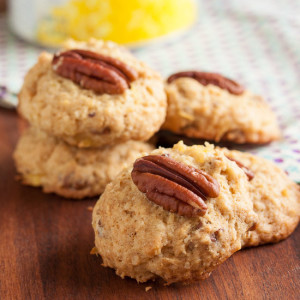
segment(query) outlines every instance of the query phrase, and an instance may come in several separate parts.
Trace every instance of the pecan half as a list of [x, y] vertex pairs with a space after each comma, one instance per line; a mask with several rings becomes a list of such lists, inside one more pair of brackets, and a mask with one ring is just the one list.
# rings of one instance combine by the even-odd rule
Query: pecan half
[[167, 79], [167, 82], [170, 83], [178, 78], [185, 77], [193, 78], [203, 85], [205, 86], [209, 84], [211, 84], [219, 87], [226, 90], [232, 94], [237, 95], [241, 95], [244, 91], [244, 87], [242, 86], [238, 83], [217, 73], [202, 72], [194, 71], [185, 71], [183, 72], [179, 72], [172, 75]]
[[176, 161], [168, 156], [158, 155], [150, 155], [138, 159], [135, 161], [131, 175], [133, 181], [140, 191], [146, 194], [148, 199], [161, 206], [166, 210], [177, 213], [183, 216], [189, 216], [204, 215], [208, 207], [205, 203], [206, 197], [218, 197], [220, 188], [218, 182], [208, 174], [198, 169]]
[[252, 170], [251, 170], [239, 161], [228, 156], [226, 156], [229, 160], [234, 161], [238, 166], [239, 167], [242, 169], [247, 176], [249, 181], [251, 181], [254, 177], [255, 176]]
[[80, 49], [74, 49], [54, 55], [52, 62], [53, 70], [59, 75], [69, 79], [86, 89], [90, 89], [99, 94], [121, 94], [128, 88], [130, 88], [130, 82], [134, 81], [138, 76], [137, 72], [132, 68], [124, 63], [114, 58], [106, 56], [86, 50]]

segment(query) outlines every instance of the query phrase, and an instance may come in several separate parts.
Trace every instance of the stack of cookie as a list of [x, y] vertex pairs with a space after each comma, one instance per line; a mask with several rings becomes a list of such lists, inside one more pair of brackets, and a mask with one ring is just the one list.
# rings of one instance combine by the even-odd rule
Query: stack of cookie
[[163, 82], [159, 75], [134, 57], [126, 50], [113, 43], [91, 39], [87, 42], [68, 41], [60, 52], [54, 56], [48, 53], [41, 54], [36, 65], [28, 72], [19, 96], [19, 113], [32, 125], [19, 140], [14, 156], [18, 172], [23, 183], [35, 186], [42, 186], [45, 192], [53, 192], [66, 197], [82, 198], [101, 194], [108, 183], [125, 167], [143, 153], [152, 150], [152, 146], [144, 142], [157, 132], [165, 119], [166, 111], [166, 98]]

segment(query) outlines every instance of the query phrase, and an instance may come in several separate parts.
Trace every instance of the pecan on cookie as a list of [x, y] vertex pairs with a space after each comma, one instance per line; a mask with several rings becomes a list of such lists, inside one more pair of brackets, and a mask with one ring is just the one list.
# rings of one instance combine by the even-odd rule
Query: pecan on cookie
[[[253, 228], [257, 221], [257, 217], [253, 210], [253, 205], [249, 193], [249, 183], [242, 169], [226, 158], [222, 151], [215, 149], [212, 145], [187, 147], [181, 142], [171, 148], [160, 148], [137, 160], [134, 165], [123, 170], [112, 183], [108, 184], [100, 199], [95, 206], [93, 212], [93, 224], [95, 235], [95, 250], [102, 258], [103, 266], [115, 268], [117, 274], [123, 278], [128, 275], [140, 282], [161, 278], [168, 284], [179, 282], [189, 283], [207, 278], [216, 267], [241, 248], [243, 238], [248, 230]], [[186, 202], [188, 194], [190, 202], [197, 196], [207, 208], [205, 214], [189, 217], [179, 215], [178, 211], [172, 213], [162, 205], [172, 203], [175, 207], [179, 201], [192, 209], [199, 209]], [[162, 202], [157, 205], [153, 203], [157, 199]], [[211, 180], [205, 174], [208, 174], [215, 179]], [[185, 195], [185, 189], [190, 193]]]
[[165, 89], [168, 100], [167, 116], [161, 128], [176, 134], [198, 139], [211, 140], [216, 142], [225, 141], [241, 144], [249, 143], [254, 144], [264, 144], [280, 138], [280, 130], [277, 123], [276, 118], [270, 107], [259, 94], [257, 95], [246, 89], [238, 83], [219, 74], [194, 71], [187, 71], [173, 74], [167, 80], [165, 84]]
[[228, 156], [226, 156], [229, 160], [234, 161], [244, 172], [248, 178], [249, 181], [251, 181], [254, 177], [255, 176], [252, 170], [244, 165], [244, 164], [237, 160]]
[[179, 162], [167, 156], [155, 155], [149, 155], [136, 160], [131, 174], [133, 181], [141, 192], [146, 193], [148, 199], [161, 206], [166, 210], [177, 213], [183, 216], [190, 216], [203, 215], [206, 213], [207, 207], [204, 201], [208, 197], [216, 198], [219, 194], [220, 188], [218, 182], [212, 177], [203, 171]]
[[18, 112], [34, 126], [57, 138], [63, 140], [69, 144], [81, 148], [96, 148], [116, 145], [130, 140], [139, 141], [148, 140], [153, 134], [159, 130], [165, 119], [167, 103], [163, 80], [159, 74], [137, 59], [126, 49], [109, 41], [90, 39], [89, 41], [83, 42], [68, 40], [64, 45], [63, 49], [53, 58], [52, 54], [44, 52], [40, 55], [37, 62], [29, 71], [25, 77], [23, 85], [19, 94]]
[[187, 77], [192, 78], [196, 80], [200, 83], [205, 86], [209, 84], [211, 84], [219, 87], [226, 90], [232, 94], [237, 95], [241, 95], [244, 91], [244, 87], [235, 81], [225, 77], [220, 74], [216, 73], [203, 72], [195, 71], [182, 71], [184, 72], [179, 72], [172, 75], [168, 78], [167, 82], [170, 83], [175, 80], [182, 77]]
[[90, 89], [99, 94], [120, 94], [130, 87], [130, 82], [135, 80], [138, 76], [135, 70], [119, 60], [90, 51], [81, 49], [73, 49], [54, 55], [52, 62], [53, 70], [61, 76], [69, 79], [86, 89]]

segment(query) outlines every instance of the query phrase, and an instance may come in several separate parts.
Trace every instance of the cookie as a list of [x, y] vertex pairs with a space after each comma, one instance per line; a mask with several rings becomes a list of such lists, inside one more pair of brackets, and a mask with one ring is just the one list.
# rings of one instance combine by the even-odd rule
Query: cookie
[[300, 187], [289, 179], [286, 173], [279, 168], [273, 163], [269, 161], [251, 154], [233, 150], [223, 149], [224, 153], [229, 157], [241, 162], [246, 167], [253, 172], [254, 177], [249, 181], [250, 187], [250, 195], [253, 202], [253, 207], [258, 216], [258, 221], [255, 230], [247, 232], [243, 240], [244, 247], [255, 246], [267, 243], [274, 243], [286, 238], [294, 231], [298, 224], [300, 216]]
[[256, 218], [248, 191], [248, 180], [243, 170], [230, 160], [219, 150], [215, 150], [212, 145], [187, 147], [181, 142], [170, 149], [162, 148], [155, 150], [145, 157], [138, 159], [133, 166], [123, 170], [113, 182], [109, 184], [95, 206], [93, 213], [93, 226], [95, 233], [95, 247], [93, 252], [101, 255], [104, 266], [114, 268], [119, 276], [123, 277], [128, 276], [134, 278], [139, 282], [161, 278], [168, 284], [175, 282], [182, 282], [186, 283], [207, 278], [216, 267], [241, 248], [241, 237], [256, 224]]
[[237, 83], [218, 74], [192, 71], [177, 73], [168, 78], [165, 88], [168, 100], [167, 116], [162, 128], [178, 134], [182, 134], [192, 138], [200, 138], [217, 142], [222, 141], [227, 141], [241, 144], [246, 143], [260, 144], [267, 143], [280, 138], [280, 133], [275, 116], [268, 105], [261, 96], [256, 95], [245, 89]]
[[71, 40], [66, 43], [64, 49], [54, 56], [48, 53], [42, 53], [34, 67], [26, 75], [22, 88], [19, 94], [19, 104], [18, 111], [34, 126], [69, 143], [78, 147], [96, 147], [105, 146], [132, 140], [144, 141], [150, 138], [160, 127], [164, 121], [166, 112], [166, 97], [162, 80], [160, 75], [135, 58], [125, 49], [111, 42], [106, 42], [93, 39], [87, 42], [76, 42]]
[[44, 192], [49, 193], [55, 193], [64, 197], [82, 199], [80, 198], [96, 196], [100, 194], [104, 191], [106, 184], [110, 182], [125, 167], [145, 152], [151, 151], [153, 147], [147, 143], [135, 141], [129, 141], [118, 145], [101, 148], [82, 149], [74, 147], [35, 128], [29, 128], [21, 137], [14, 153], [14, 158], [19, 175], [22, 183], [33, 186], [42, 186]]

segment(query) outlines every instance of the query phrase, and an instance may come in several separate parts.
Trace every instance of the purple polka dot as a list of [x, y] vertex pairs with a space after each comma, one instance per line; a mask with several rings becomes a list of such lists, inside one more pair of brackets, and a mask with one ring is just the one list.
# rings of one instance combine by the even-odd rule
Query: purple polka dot
[[289, 143], [292, 144], [297, 144], [299, 142], [296, 140], [290, 140]]
[[281, 158], [277, 158], [273, 160], [277, 163], [282, 163], [285, 161]]
[[293, 149], [293, 152], [298, 153], [300, 153], [300, 150], [298, 149]]

